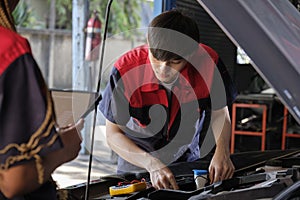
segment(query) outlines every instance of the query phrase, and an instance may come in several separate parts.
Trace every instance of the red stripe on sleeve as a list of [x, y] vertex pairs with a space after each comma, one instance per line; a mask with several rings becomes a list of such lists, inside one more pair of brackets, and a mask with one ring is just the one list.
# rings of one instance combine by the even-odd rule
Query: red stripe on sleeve
[[3, 27], [0, 27], [0, 76], [2, 75], [4, 71], [8, 68], [9, 65], [19, 57], [22, 55], [27, 53], [31, 53], [31, 49], [29, 44], [27, 40], [19, 35], [17, 33]]

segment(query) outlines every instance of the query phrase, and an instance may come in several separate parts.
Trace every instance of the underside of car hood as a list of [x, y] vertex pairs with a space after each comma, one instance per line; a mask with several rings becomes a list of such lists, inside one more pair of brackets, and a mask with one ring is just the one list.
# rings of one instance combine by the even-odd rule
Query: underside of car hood
[[300, 56], [300, 12], [287, 0], [271, 1], [273, 0], [240, 0], [221, 2], [217, 0], [197, 0], [201, 5], [222, 29], [232, 41], [237, 46], [241, 47], [251, 59], [251, 63], [256, 70], [275, 91], [278, 96], [287, 107], [299, 124], [300, 122]]

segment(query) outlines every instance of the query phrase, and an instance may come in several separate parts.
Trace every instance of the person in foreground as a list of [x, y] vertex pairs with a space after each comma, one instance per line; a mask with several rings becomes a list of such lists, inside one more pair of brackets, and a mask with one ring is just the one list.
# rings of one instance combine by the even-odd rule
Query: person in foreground
[[0, 139], [0, 199], [12, 199], [17, 200], [26, 199], [51, 200], [58, 199], [56, 185], [51, 176], [52, 172], [59, 166], [77, 157], [81, 147], [81, 139], [79, 131], [83, 128], [84, 119], [81, 119], [75, 124], [62, 128], [57, 128], [56, 123], [53, 102], [49, 91], [45, 83], [41, 73], [33, 57], [28, 41], [16, 33], [12, 13], [19, 0], [0, 0]]
[[[147, 44], [137, 47], [121, 56], [114, 65], [107, 85], [103, 93], [103, 98], [99, 105], [99, 109], [106, 118], [106, 127], [107, 141], [111, 148], [119, 155], [118, 164], [118, 173], [133, 172], [137, 170], [145, 169], [149, 172], [152, 185], [158, 189], [179, 189], [175, 177], [167, 165], [178, 162], [192, 162], [202, 158], [215, 147], [215, 150], [208, 169], [211, 183], [230, 178], [234, 175], [234, 166], [230, 158], [229, 147], [231, 125], [228, 107], [235, 99], [237, 92], [224, 65], [216, 52], [208, 46], [200, 43], [199, 38], [199, 31], [197, 25], [194, 21], [177, 10], [172, 10], [163, 13], [154, 18], [148, 27]], [[205, 148], [201, 147], [204, 142], [199, 138], [210, 135], [208, 132], [213, 133], [214, 143], [207, 142]]]

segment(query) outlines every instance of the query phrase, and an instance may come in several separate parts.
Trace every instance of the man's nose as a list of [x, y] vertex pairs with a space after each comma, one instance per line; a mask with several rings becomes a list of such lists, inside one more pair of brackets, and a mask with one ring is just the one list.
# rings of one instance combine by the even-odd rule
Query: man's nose
[[161, 62], [160, 65], [160, 69], [164, 71], [169, 70], [170, 67], [168, 62]]

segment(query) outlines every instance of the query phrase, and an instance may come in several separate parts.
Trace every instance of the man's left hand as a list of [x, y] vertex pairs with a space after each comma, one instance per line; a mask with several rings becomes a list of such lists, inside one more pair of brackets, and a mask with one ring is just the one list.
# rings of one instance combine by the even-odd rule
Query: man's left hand
[[230, 158], [229, 153], [225, 153], [224, 151], [219, 151], [217, 150], [214, 155], [211, 161], [209, 168], [209, 173], [210, 183], [212, 183], [227, 179], [231, 178], [233, 175], [235, 168]]

